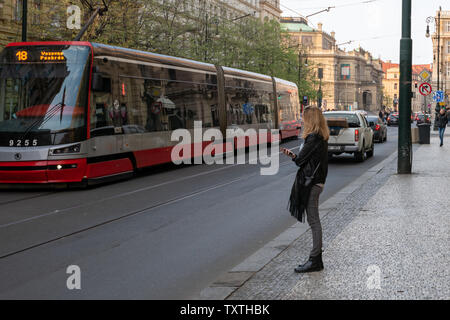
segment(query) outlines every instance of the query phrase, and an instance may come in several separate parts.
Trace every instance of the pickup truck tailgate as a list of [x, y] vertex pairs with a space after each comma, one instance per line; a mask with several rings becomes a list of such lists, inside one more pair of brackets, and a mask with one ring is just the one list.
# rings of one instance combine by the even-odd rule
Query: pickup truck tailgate
[[328, 140], [329, 145], [333, 145], [340, 144], [338, 145], [349, 144], [355, 144], [355, 128], [330, 127], [330, 133], [329, 142]]

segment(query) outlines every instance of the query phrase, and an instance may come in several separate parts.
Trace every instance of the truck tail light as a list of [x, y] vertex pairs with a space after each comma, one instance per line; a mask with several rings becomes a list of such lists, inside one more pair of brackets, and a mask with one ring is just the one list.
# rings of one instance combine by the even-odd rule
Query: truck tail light
[[355, 131], [355, 142], [359, 141], [359, 131], [357, 128]]

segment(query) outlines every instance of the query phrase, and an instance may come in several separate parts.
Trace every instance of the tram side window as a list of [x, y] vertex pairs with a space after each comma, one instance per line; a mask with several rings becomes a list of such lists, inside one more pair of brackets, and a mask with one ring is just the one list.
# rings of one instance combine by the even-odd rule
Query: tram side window
[[145, 103], [145, 98], [143, 95], [144, 80], [125, 77], [120, 77], [119, 86], [120, 84], [119, 91], [120, 101], [119, 112], [117, 116], [119, 123], [122, 127], [124, 133], [142, 133], [146, 131], [145, 124], [145, 119], [147, 119], [147, 109]]
[[270, 92], [239, 88], [226, 87], [226, 94], [227, 118], [227, 125], [246, 125], [264, 123], [273, 123], [273, 98]]
[[277, 90], [280, 116], [280, 121], [285, 121], [297, 119], [299, 118], [299, 111], [295, 106], [295, 101], [294, 101], [292, 96], [294, 93], [289, 90], [285, 88], [281, 88]]
[[131, 103], [137, 111], [133, 111], [135, 124], [139, 124], [146, 128], [144, 129], [149, 132], [174, 130], [182, 128], [192, 129], [194, 126], [194, 121], [202, 121], [205, 128], [214, 124], [218, 126], [218, 115], [211, 111], [217, 104], [217, 90], [205, 91], [206, 86], [200, 84], [167, 80], [145, 79], [133, 79], [132, 83], [133, 89], [138, 88], [137, 92], [141, 94], [133, 94]]
[[194, 121], [202, 121], [202, 126], [204, 127], [219, 126], [218, 105], [218, 98], [216, 86], [208, 86], [204, 84], [173, 81], [168, 81], [165, 85], [165, 98], [169, 100], [173, 104], [171, 110], [167, 110], [169, 115], [169, 130], [174, 130], [180, 127], [180, 122], [183, 122], [183, 127], [191, 130], [194, 126]]
[[111, 78], [104, 78], [104, 89], [99, 91], [92, 91], [91, 96], [91, 104], [90, 125], [91, 135], [92, 137], [99, 136], [110, 135], [114, 135], [114, 124], [110, 116], [110, 112], [114, 109], [112, 96], [111, 91]]

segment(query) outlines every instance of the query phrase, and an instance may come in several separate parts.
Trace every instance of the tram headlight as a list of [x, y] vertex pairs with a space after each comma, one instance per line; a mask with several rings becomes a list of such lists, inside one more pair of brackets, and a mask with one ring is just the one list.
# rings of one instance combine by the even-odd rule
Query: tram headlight
[[51, 149], [49, 150], [49, 154], [50, 156], [55, 155], [71, 154], [75, 153], [79, 153], [81, 149], [81, 144], [77, 144], [69, 146], [65, 147], [56, 149]]

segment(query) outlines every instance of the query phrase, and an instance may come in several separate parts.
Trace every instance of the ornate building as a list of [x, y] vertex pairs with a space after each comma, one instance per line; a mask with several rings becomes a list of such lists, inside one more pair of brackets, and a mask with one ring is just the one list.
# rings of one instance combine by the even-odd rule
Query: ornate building
[[375, 112], [382, 107], [382, 73], [381, 60], [373, 58], [370, 53], [360, 48], [349, 52], [340, 49], [336, 44], [334, 32], [328, 33], [322, 30], [323, 24], [319, 23], [317, 29], [310, 27], [304, 18], [284, 17], [280, 20], [283, 28], [290, 33], [292, 43], [296, 43], [301, 53], [305, 51], [305, 56], [308, 60], [308, 64], [318, 71], [316, 75], [323, 74], [323, 78], [319, 81], [322, 92], [322, 105], [323, 109], [348, 110], [362, 109]]
[[[383, 105], [389, 110], [394, 111], [398, 111], [399, 93], [399, 80], [400, 76], [399, 65], [390, 61], [382, 62], [384, 75], [383, 80]], [[412, 87], [413, 97], [411, 107], [412, 112], [428, 111], [428, 106], [431, 102], [431, 96], [424, 97], [420, 94], [419, 89], [421, 83], [423, 82], [420, 77], [420, 73], [425, 70], [430, 74], [432, 74], [431, 65], [412, 65]]]
[[[433, 67], [434, 71], [432, 80], [433, 90], [437, 89], [438, 68], [439, 70], [439, 77], [440, 89], [444, 91], [446, 95], [446, 100], [447, 104], [449, 103], [450, 89], [450, 11], [440, 11], [440, 39], [439, 62], [439, 69], [438, 66], [438, 31], [436, 27], [435, 33], [432, 35], [433, 49]], [[439, 10], [436, 14], [436, 22], [438, 19]]]

